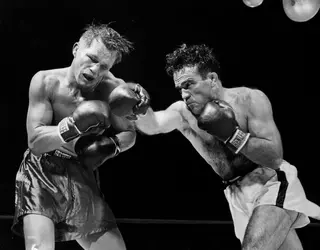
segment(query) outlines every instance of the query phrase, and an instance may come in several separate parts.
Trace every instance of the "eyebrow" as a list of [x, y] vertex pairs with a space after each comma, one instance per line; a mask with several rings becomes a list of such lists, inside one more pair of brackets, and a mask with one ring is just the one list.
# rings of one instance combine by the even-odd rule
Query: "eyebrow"
[[177, 86], [175, 86], [176, 89], [180, 89], [184, 87], [184, 86], [190, 82], [193, 82], [194, 80], [189, 78], [183, 81]]
[[98, 56], [94, 54], [90, 53], [87, 54], [91, 57], [93, 57], [93, 59], [97, 60], [103, 68], [107, 68], [107, 69], [110, 67], [108, 66], [110, 65], [106, 64], [101, 63], [101, 62]]
[[94, 54], [90, 53], [86, 53], [91, 57], [92, 57], [97, 60], [99, 60], [98, 56]]

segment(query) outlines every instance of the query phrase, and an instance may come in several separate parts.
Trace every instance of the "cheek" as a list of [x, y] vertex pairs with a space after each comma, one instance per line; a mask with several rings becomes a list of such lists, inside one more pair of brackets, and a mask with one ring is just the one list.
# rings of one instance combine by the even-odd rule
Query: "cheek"
[[88, 61], [89, 61], [86, 56], [82, 56], [80, 53], [77, 58], [77, 65], [78, 67], [82, 67], [86, 65], [87, 63], [88, 65]]
[[197, 87], [199, 88], [194, 88], [192, 92], [193, 92], [193, 94], [199, 98], [204, 99], [205, 99], [210, 96], [211, 92], [211, 89], [204, 87]]

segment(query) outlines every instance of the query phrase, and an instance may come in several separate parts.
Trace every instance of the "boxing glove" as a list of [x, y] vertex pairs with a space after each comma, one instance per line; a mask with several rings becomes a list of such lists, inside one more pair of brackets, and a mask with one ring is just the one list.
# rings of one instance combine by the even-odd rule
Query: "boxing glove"
[[214, 136], [221, 141], [227, 145], [233, 152], [237, 154], [243, 147], [246, 143], [249, 138], [250, 134], [245, 132], [240, 129], [238, 124], [235, 118], [234, 112], [232, 108], [228, 103], [221, 100], [214, 100], [214, 101], [207, 103], [198, 117], [197, 116], [198, 127], [203, 130]]
[[58, 125], [58, 132], [63, 142], [68, 142], [78, 137], [83, 135], [94, 134], [98, 134], [110, 126], [109, 115], [110, 109], [107, 104], [101, 101], [95, 101], [85, 101], [80, 104], [75, 110], [72, 115], [65, 118], [60, 121]]
[[150, 99], [149, 95], [144, 88], [143, 88], [138, 84], [130, 83], [125, 84], [127, 85], [121, 85], [117, 87], [110, 93], [109, 100], [109, 105], [112, 113], [118, 116], [121, 116], [144, 115], [147, 111], [150, 105]]
[[102, 135], [86, 135], [88, 136], [83, 136], [78, 139], [75, 145], [75, 151], [79, 158], [83, 163], [86, 167], [90, 167], [94, 169], [98, 167], [104, 163], [108, 159], [112, 158], [116, 156], [120, 153], [120, 146], [117, 136], [109, 137]]
[[139, 102], [138, 104], [134, 106], [133, 111], [134, 114], [137, 115], [145, 115], [147, 111], [150, 106], [150, 97], [147, 91], [139, 84], [131, 83], [130, 82], [126, 84], [129, 86], [130, 90], [131, 89], [137, 94], [139, 98]]

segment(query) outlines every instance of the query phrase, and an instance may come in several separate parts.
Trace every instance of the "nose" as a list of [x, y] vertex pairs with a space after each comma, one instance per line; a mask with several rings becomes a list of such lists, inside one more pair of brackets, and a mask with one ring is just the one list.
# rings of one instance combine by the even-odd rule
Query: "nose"
[[190, 96], [190, 94], [188, 90], [182, 89], [181, 91], [181, 95], [183, 100], [187, 100]]
[[99, 65], [98, 64], [94, 64], [90, 67], [90, 71], [95, 78], [98, 74], [99, 70]]

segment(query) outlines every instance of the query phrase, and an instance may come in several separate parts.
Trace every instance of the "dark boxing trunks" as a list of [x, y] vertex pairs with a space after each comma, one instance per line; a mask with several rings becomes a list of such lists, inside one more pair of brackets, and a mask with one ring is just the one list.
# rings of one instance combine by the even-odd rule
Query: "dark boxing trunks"
[[22, 219], [24, 215], [31, 214], [38, 214], [51, 218], [55, 225], [55, 237], [56, 241], [64, 241], [76, 239], [94, 233], [106, 231], [112, 228], [117, 227], [114, 215], [105, 201], [97, 183], [95, 172], [91, 169], [85, 168], [78, 159], [69, 156], [61, 152], [57, 151], [46, 153], [40, 156], [36, 156], [28, 149], [25, 153], [16, 177], [15, 194], [15, 213], [12, 231], [18, 235], [23, 236], [23, 226]]

